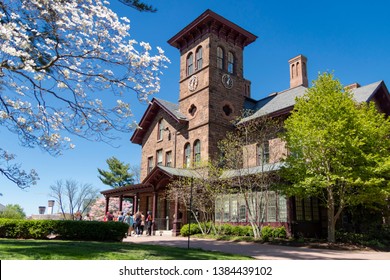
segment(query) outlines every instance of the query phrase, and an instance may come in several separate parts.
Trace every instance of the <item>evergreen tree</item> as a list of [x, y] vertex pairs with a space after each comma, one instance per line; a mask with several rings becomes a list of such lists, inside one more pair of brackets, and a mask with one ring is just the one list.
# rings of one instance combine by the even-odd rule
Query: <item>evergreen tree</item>
[[122, 162], [115, 157], [110, 158], [106, 160], [110, 171], [106, 171], [98, 168], [98, 171], [100, 175], [99, 178], [103, 183], [110, 186], [114, 188], [122, 187], [127, 185], [134, 184], [134, 173], [129, 172], [130, 168], [130, 164], [126, 164]]
[[158, 10], [155, 8], [151, 5], [146, 4], [138, 0], [118, 0], [124, 4], [141, 12], [155, 12]]

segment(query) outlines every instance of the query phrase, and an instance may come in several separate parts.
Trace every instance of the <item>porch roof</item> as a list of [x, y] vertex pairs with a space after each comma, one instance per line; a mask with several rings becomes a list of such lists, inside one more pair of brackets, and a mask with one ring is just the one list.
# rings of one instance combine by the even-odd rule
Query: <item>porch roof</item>
[[154, 188], [150, 185], [144, 184], [136, 184], [132, 185], [129, 185], [117, 188], [105, 190], [100, 192], [106, 197], [116, 197], [121, 195], [126, 196], [126, 195], [130, 196], [135, 195], [135, 193], [152, 191], [151, 190]]
[[154, 191], [158, 182], [159, 182], [164, 178], [173, 179], [171, 178], [177, 177], [200, 178], [201, 176], [197, 171], [193, 170], [177, 168], [170, 167], [164, 166], [157, 166], [153, 168], [153, 169], [143, 181], [142, 183], [133, 185], [128, 185], [123, 187], [101, 191], [101, 193], [106, 197], [117, 197], [121, 195], [126, 196], [132, 196], [138, 193]]
[[278, 170], [285, 164], [281, 162], [277, 162], [279, 163], [267, 164], [266, 164], [262, 166], [258, 166], [246, 168], [241, 169], [229, 170], [224, 171], [220, 177], [222, 179], [227, 179], [235, 177], [251, 175], [274, 171]]

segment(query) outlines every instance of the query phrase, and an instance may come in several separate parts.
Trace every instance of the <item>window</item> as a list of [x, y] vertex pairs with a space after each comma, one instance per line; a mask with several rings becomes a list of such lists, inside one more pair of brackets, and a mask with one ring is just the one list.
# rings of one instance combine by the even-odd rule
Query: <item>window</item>
[[184, 167], [190, 167], [191, 159], [191, 148], [189, 143], [187, 143], [184, 148]]
[[227, 104], [223, 106], [222, 110], [224, 111], [225, 115], [226, 116], [228, 117], [232, 114], [233, 110], [228, 104]]
[[304, 219], [307, 221], [312, 221], [311, 204], [311, 199], [309, 198], [305, 198], [304, 201]]
[[172, 153], [173, 152], [170, 151], [166, 152], [166, 165], [167, 167], [171, 167], [172, 165]]
[[158, 150], [156, 153], [157, 161], [157, 165], [162, 165], [163, 163], [163, 153], [162, 149]]
[[303, 221], [304, 219], [303, 210], [303, 206], [302, 199], [296, 198], [295, 199], [296, 216], [296, 220], [299, 221]]
[[233, 53], [229, 52], [228, 53], [228, 72], [233, 74], [235, 70], [234, 67], [235, 69], [234, 65], [235, 59]]
[[195, 165], [199, 165], [201, 161], [201, 151], [200, 140], [196, 140], [194, 143], [194, 161]]
[[187, 57], [187, 76], [189, 76], [193, 74], [194, 73], [193, 58], [193, 53], [190, 53]]
[[199, 47], [196, 52], [196, 70], [198, 70], [202, 68], [203, 61], [202, 54], [202, 47]]
[[307, 198], [303, 199], [295, 198], [295, 203], [296, 219], [299, 221], [319, 221], [320, 219], [320, 214], [319, 210], [318, 199], [316, 198]]
[[268, 141], [264, 141], [263, 144], [258, 144], [257, 147], [257, 163], [259, 166], [262, 165], [269, 163], [270, 155], [269, 147], [269, 143]]
[[223, 68], [224, 62], [224, 52], [222, 48], [220, 47], [218, 47], [217, 50], [217, 68], [219, 69], [223, 69], [224, 67]]
[[163, 119], [161, 119], [160, 121], [159, 119], [158, 126], [158, 131], [157, 140], [162, 140], [163, 138], [163, 134], [164, 128]]
[[279, 195], [278, 200], [278, 221], [281, 222], [287, 222], [287, 201], [285, 196], [281, 195]]
[[154, 166], [153, 159], [153, 157], [149, 157], [148, 160], [147, 164], [148, 162], [147, 168], [148, 174], [151, 172]]
[[188, 111], [191, 116], [194, 116], [197, 110], [197, 107], [193, 104], [192, 104], [189, 109]]
[[276, 193], [274, 192], [269, 192], [268, 195], [268, 199], [267, 216], [267, 221], [270, 222], [275, 222], [276, 220]]

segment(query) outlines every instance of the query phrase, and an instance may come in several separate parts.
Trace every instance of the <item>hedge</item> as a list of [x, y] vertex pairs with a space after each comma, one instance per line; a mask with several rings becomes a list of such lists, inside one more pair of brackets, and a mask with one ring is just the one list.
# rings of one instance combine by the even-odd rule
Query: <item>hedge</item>
[[10, 238], [33, 239], [48, 239], [53, 238], [65, 240], [101, 241], [121, 241], [126, 235], [129, 226], [125, 223], [113, 222], [81, 221], [63, 220], [27, 220], [5, 219], [0, 219], [0, 238]]

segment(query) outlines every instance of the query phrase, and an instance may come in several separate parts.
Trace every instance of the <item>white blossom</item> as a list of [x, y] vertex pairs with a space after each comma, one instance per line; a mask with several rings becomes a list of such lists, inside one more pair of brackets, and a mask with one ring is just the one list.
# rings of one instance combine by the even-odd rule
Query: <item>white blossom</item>
[[[60, 154], [63, 149], [75, 148], [69, 137], [61, 135], [65, 133], [105, 141], [111, 140], [110, 130], [127, 132], [134, 129], [130, 105], [131, 95], [136, 94], [139, 100], [148, 102], [160, 88], [160, 81], [159, 77], [169, 61], [162, 49], [158, 47], [154, 50], [148, 42], [139, 43], [130, 36], [130, 19], [120, 18], [109, 8], [109, 2], [102, 0], [3, 0], [0, 15], [0, 77], [2, 85], [0, 99], [0, 123], [2, 127], [17, 135], [22, 145], [39, 147], [53, 154]], [[111, 102], [120, 93], [120, 100]]]

